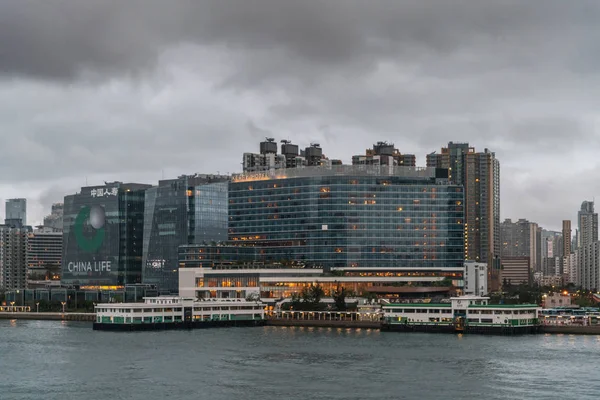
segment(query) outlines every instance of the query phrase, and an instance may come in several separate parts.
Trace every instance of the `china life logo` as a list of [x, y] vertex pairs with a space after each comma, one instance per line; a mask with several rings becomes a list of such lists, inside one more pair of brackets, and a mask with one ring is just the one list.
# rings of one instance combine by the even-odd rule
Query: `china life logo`
[[[105, 211], [103, 207], [98, 205], [95, 205], [91, 207], [86, 206], [82, 208], [75, 219], [74, 228], [74, 233], [78, 246], [83, 250], [90, 253], [95, 252], [102, 246], [105, 236]], [[84, 236], [84, 227], [88, 220], [93, 230], [93, 235], [89, 237]]]

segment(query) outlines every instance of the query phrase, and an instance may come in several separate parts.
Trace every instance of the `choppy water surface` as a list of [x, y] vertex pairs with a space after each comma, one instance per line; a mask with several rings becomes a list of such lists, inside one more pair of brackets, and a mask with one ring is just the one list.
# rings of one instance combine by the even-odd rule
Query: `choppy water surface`
[[459, 336], [440, 334], [382, 333], [378, 331], [298, 328], [241, 328], [164, 332], [113, 333], [92, 331], [90, 324], [47, 321], [0, 321], [0, 399], [90, 400], [97, 399], [226, 399], [230, 400], [273, 399], [291, 400], [327, 399], [593, 399], [600, 394], [599, 372], [596, 367], [600, 358], [600, 336], [545, 335], [521, 337]]

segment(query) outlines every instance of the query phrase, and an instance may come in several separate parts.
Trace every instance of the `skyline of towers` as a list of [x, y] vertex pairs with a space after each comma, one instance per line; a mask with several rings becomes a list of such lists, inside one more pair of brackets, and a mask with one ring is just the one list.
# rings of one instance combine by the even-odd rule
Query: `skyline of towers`
[[532, 273], [539, 264], [537, 249], [539, 245], [538, 240], [538, 224], [524, 219], [520, 219], [514, 222], [510, 219], [505, 219], [501, 224], [501, 238], [502, 244], [501, 255], [501, 259], [507, 258], [526, 257], [529, 259], [529, 264]]

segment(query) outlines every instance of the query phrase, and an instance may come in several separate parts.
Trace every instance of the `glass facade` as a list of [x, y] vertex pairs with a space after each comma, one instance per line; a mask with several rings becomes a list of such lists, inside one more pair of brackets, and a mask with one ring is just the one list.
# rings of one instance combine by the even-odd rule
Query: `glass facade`
[[227, 176], [202, 176], [183, 176], [177, 179], [160, 181], [158, 186], [147, 190], [145, 198], [146, 204], [144, 221], [143, 260], [143, 283], [157, 285], [162, 292], [178, 292], [178, 246], [183, 244], [206, 243], [225, 240], [227, 233]]
[[117, 182], [104, 186], [84, 187], [79, 194], [66, 196], [64, 204], [63, 263], [61, 280], [64, 284], [81, 285], [120, 285], [141, 283], [142, 263], [142, 241], [144, 210], [144, 191], [151, 185], [135, 184], [124, 184]]
[[229, 243], [223, 246], [188, 246], [180, 249], [180, 259], [183, 266], [212, 266], [220, 262], [227, 263], [259, 262], [288, 264], [299, 261], [328, 269], [338, 267], [368, 267], [377, 268], [408, 267], [412, 268], [461, 267], [464, 259], [463, 186], [448, 183], [447, 170], [381, 166], [337, 166], [329, 168], [306, 168], [254, 175], [242, 175], [234, 178], [229, 187]]

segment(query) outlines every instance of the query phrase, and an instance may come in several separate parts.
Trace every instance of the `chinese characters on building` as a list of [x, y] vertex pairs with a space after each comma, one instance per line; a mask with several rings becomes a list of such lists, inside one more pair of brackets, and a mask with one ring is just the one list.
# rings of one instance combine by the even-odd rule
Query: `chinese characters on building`
[[100, 197], [113, 196], [117, 196], [118, 192], [118, 188], [114, 187], [112, 188], [105, 188], [91, 189], [90, 193], [91, 197]]

